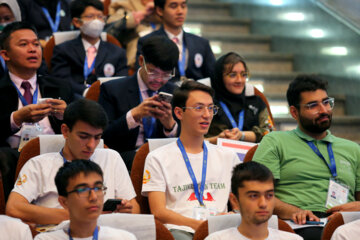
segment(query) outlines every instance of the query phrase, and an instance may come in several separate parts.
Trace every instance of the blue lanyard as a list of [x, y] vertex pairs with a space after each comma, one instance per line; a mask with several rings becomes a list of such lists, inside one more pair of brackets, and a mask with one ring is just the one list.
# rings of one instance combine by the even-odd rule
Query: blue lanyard
[[44, 7], [42, 7], [42, 10], [46, 17], [51, 27], [53, 33], [58, 31], [58, 30], [60, 23], [60, 17], [61, 7], [60, 0], [57, 5], [57, 7], [55, 19], [55, 24], [53, 21], [50, 15], [48, 10]]
[[[23, 105], [24, 106], [30, 105], [29, 104], [21, 93], [20, 91], [14, 83], [12, 82], [16, 89], [18, 93], [18, 95]], [[33, 102], [31, 103], [35, 104], [37, 103], [38, 93], [38, 86], [37, 86], [33, 95]]]
[[[98, 240], [98, 230], [99, 232], [98, 227], [97, 225], [96, 227], [93, 234], [93, 240]], [[70, 231], [70, 227], [68, 230], [69, 239], [72, 240], [74, 239], [71, 237]]]
[[59, 152], [63, 159], [64, 165], [67, 161], [63, 154], [63, 150], [62, 148], [60, 152]]
[[[155, 128], [156, 120], [154, 117], [144, 117], [142, 120], [144, 130], [144, 134], [146, 139], [151, 137], [152, 134]], [[141, 91], [139, 91], [140, 97], [140, 102], [143, 102], [143, 100], [142, 96]]]
[[181, 62], [179, 59], [178, 63], [179, 71], [180, 72], [180, 76], [185, 76], [185, 72], [186, 56], [186, 47], [184, 39], [183, 40], [182, 56]]
[[332, 145], [329, 141], [327, 144], [327, 148], [329, 156], [330, 162], [330, 166], [327, 162], [324, 157], [319, 150], [315, 145], [314, 143], [310, 141], [306, 141], [307, 143], [310, 147], [324, 162], [328, 167], [333, 177], [335, 178], [337, 177], [337, 173], [335, 160], [334, 155], [332, 148]]
[[244, 120], [244, 110], [240, 111], [239, 116], [239, 121], [237, 125], [235, 120], [236, 119], [234, 119], [225, 103], [224, 104], [221, 100], [220, 103], [220, 104], [226, 115], [230, 121], [233, 128], [238, 128], [242, 131], [243, 130]]
[[0, 57], [0, 61], [4, 71], [5, 73], [7, 71], [7, 67], [5, 61], [2, 57], [1, 55]]
[[89, 69], [88, 67], [87, 56], [85, 57], [84, 66], [84, 71], [83, 69], [84, 75], [84, 79], [86, 83], [86, 80], [93, 70], [95, 65], [96, 57], [95, 58], [91, 66], [90, 67]]
[[184, 147], [180, 139], [181, 138], [178, 138], [177, 143], [179, 148], [181, 152], [187, 168], [193, 183], [195, 195], [197, 198], [201, 206], [204, 206], [203, 199], [203, 195], [205, 187], [206, 176], [207, 166], [207, 159], [208, 153], [207, 148], [205, 144], [205, 142], [203, 142], [203, 159], [202, 176], [201, 180], [200, 191], [199, 190], [198, 184], [194, 173], [192, 168], [188, 157]]
[[156, 30], [156, 24], [154, 22], [150, 22], [150, 25], [153, 30]]

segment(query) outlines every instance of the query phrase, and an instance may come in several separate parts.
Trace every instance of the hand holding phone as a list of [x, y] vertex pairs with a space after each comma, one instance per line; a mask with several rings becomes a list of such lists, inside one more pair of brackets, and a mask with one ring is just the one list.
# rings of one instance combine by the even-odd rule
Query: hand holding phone
[[112, 212], [116, 210], [117, 206], [117, 205], [121, 204], [122, 200], [120, 199], [108, 199], [105, 203], [103, 207], [103, 211], [110, 211]]

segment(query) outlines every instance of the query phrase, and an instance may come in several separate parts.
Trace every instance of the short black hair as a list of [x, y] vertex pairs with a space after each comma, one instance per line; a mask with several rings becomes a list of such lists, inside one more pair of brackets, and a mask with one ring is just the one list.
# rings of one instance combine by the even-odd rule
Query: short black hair
[[107, 115], [105, 111], [102, 106], [93, 100], [89, 100], [84, 98], [85, 99], [80, 99], [73, 102], [69, 104], [65, 110], [64, 114], [63, 121], [71, 131], [76, 122], [80, 120], [90, 125], [95, 128], [100, 128], [104, 130], [107, 126], [108, 120]]
[[201, 83], [194, 81], [188, 80], [190, 81], [186, 81], [178, 88], [174, 90], [172, 101], [172, 108], [178, 107], [182, 108], [186, 106], [186, 102], [189, 96], [189, 93], [197, 90], [202, 91], [208, 93], [213, 99], [214, 95], [214, 90], [210, 87]]
[[27, 22], [22, 21], [20, 22], [14, 22], [7, 25], [3, 30], [0, 35], [0, 39], [1, 49], [8, 50], [9, 50], [9, 44], [10, 38], [12, 33], [19, 30], [28, 29], [34, 32], [37, 37], [38, 37], [38, 34], [36, 28], [31, 24]]
[[163, 36], [151, 36], [146, 38], [141, 49], [143, 57], [145, 58], [146, 63], [150, 63], [164, 71], [171, 71], [177, 66], [179, 57], [179, 50], [175, 43], [167, 37]]
[[166, 1], [167, 0], [154, 0], [154, 6], [156, 7], [160, 7], [158, 8], [164, 9], [164, 8]]
[[66, 197], [68, 194], [66, 189], [68, 185], [69, 181], [69, 179], [73, 178], [83, 172], [85, 176], [86, 176], [91, 173], [96, 173], [100, 175], [103, 179], [103, 172], [99, 165], [92, 161], [79, 159], [80, 160], [73, 160], [70, 162], [66, 162], [58, 171], [55, 177], [55, 183], [59, 195], [62, 196]]
[[103, 3], [101, 1], [97, 0], [73, 0], [70, 4], [70, 10], [71, 16], [72, 18], [77, 17], [75, 18], [80, 18], [83, 13], [87, 7], [91, 6], [97, 9], [98, 10], [103, 11], [104, 9]]
[[327, 92], [327, 89], [328, 83], [320, 77], [316, 75], [309, 75], [303, 74], [305, 75], [298, 75], [289, 85], [286, 96], [287, 96], [287, 99], [289, 106], [294, 106], [299, 109], [299, 105], [301, 100], [300, 97], [301, 93], [307, 91], [315, 91], [319, 89], [323, 90]]
[[235, 166], [233, 170], [231, 181], [231, 189], [233, 194], [238, 197], [238, 188], [244, 187], [244, 181], [254, 181], [265, 182], [272, 181], [274, 184], [274, 178], [272, 173], [267, 167], [262, 164], [256, 162], [250, 161], [251, 162], [242, 163]]

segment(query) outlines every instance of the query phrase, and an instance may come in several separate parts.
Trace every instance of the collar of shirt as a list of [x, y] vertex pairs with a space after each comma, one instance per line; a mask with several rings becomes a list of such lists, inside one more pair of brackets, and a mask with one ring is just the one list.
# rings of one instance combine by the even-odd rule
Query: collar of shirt
[[[317, 139], [315, 139], [305, 133], [301, 131], [299, 127], [298, 126], [295, 130], [295, 132], [298, 137], [307, 141], [317, 141]], [[327, 134], [326, 137], [325, 137], [319, 141], [330, 142], [330, 143], [334, 142], [334, 137], [331, 133], [330, 130], [326, 130]]]
[[147, 93], [148, 88], [144, 82], [143, 81], [140, 74], [140, 68], [137, 73], [137, 78], [139, 89], [141, 93], [142, 97], [142, 99], [145, 99], [149, 97]]
[[164, 29], [166, 33], [170, 40], [171, 40], [175, 37], [177, 37], [179, 41], [179, 46], [181, 46], [182, 48], [183, 44], [183, 30], [181, 30], [181, 32], [177, 35], [173, 35], [173, 34], [169, 32]]
[[100, 39], [93, 45], [89, 43], [89, 42], [82, 38], [82, 42], [85, 50], [86, 55], [87, 55], [87, 51], [89, 47], [94, 46], [96, 49], [98, 51], [100, 43]]
[[31, 87], [31, 90], [32, 94], [33, 94], [36, 88], [37, 76], [36, 74], [29, 79], [23, 79], [15, 75], [10, 72], [9, 73], [10, 78], [16, 86], [20, 91], [23, 94], [25, 90], [22, 88], [21, 87], [22, 82], [26, 80], [30, 83]]

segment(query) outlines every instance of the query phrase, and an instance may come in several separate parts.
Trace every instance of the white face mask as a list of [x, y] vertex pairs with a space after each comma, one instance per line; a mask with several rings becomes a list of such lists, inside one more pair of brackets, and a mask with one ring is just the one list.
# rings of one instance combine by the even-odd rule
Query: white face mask
[[91, 37], [95, 38], [99, 37], [101, 33], [103, 30], [105, 24], [103, 21], [96, 19], [94, 20], [84, 22], [86, 21], [84, 21], [82, 26], [80, 28], [81, 32]]
[[5, 23], [0, 23], [0, 32], [9, 24], [13, 22], [3, 22]]

